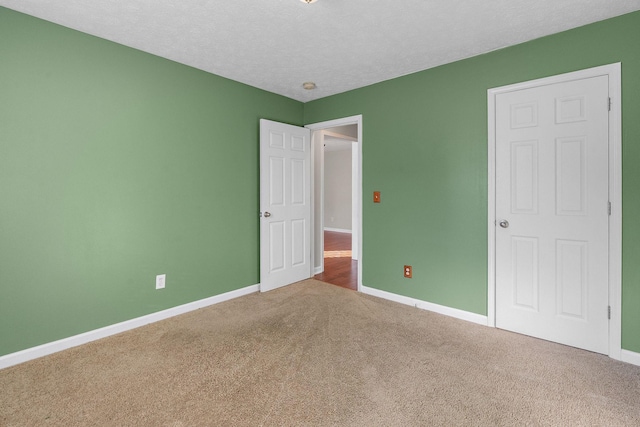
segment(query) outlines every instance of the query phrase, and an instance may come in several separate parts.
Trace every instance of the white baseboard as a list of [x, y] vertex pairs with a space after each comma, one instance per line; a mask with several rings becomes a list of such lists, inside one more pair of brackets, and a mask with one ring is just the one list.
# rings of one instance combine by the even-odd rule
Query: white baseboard
[[57, 352], [84, 344], [162, 320], [249, 294], [259, 292], [259, 285], [253, 285], [225, 293], [171, 308], [87, 332], [9, 354], [0, 357], [0, 369], [2, 369]]
[[622, 349], [621, 352], [621, 360], [624, 362], [639, 366], [640, 366], [640, 353], [638, 353], [627, 350]]
[[[364, 286], [362, 286], [361, 292], [374, 296], [407, 305], [456, 318], [474, 323], [486, 326], [488, 325], [488, 317], [481, 315], [453, 308], [432, 303], [413, 298], [400, 295]], [[640, 353], [622, 349], [620, 360], [627, 363], [640, 366]]]
[[319, 267], [314, 267], [314, 275], [316, 275], [322, 273], [324, 270], [325, 269], [321, 266], [317, 266]]
[[423, 309], [474, 323], [486, 326], [488, 325], [488, 318], [485, 316], [470, 312], [436, 304], [417, 299], [396, 294], [364, 286], [362, 286], [361, 292], [374, 296]]
[[332, 228], [326, 227], [325, 226], [324, 231], [334, 232], [345, 233], [351, 234], [352, 232], [353, 231], [348, 229]]

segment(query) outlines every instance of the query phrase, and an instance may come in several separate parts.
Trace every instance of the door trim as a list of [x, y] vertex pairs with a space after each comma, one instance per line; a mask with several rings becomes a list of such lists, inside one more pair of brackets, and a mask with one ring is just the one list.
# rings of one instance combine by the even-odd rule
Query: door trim
[[621, 299], [622, 245], [622, 139], [621, 116], [621, 62], [534, 80], [490, 89], [487, 91], [488, 107], [488, 255], [488, 277], [487, 308], [488, 326], [495, 327], [496, 304], [495, 261], [495, 228], [496, 177], [495, 173], [496, 163], [495, 159], [496, 147], [495, 110], [496, 98], [499, 94], [541, 86], [606, 75], [609, 79], [609, 91], [611, 102], [609, 117], [609, 194], [611, 206], [611, 214], [609, 218], [609, 304], [611, 308], [611, 318], [609, 324], [609, 357], [618, 360], [622, 358], [621, 341], [621, 313], [622, 303]]
[[[356, 162], [358, 170], [357, 175], [357, 180], [352, 184], [355, 186], [358, 195], [356, 199], [356, 214], [359, 219], [355, 227], [352, 227], [352, 231], [357, 233], [358, 269], [357, 291], [362, 292], [362, 272], [363, 260], [362, 237], [362, 164], [363, 120], [362, 115], [356, 115], [338, 119], [305, 125], [305, 127], [313, 131], [323, 130], [334, 127], [347, 125], [356, 124], [358, 129], [358, 137], [356, 149], [356, 154], [357, 158]], [[315, 228], [317, 220], [323, 223], [323, 218], [315, 218], [314, 208], [312, 206], [312, 228]], [[315, 242], [311, 241], [311, 256], [313, 260], [315, 256], [314, 252]], [[312, 171], [311, 176], [313, 181], [315, 174], [313, 170], [314, 166], [314, 162], [312, 158]], [[312, 202], [314, 199], [314, 184], [312, 181]], [[312, 156], [315, 151], [313, 145], [312, 146]], [[317, 143], [312, 137], [312, 144], [313, 144]], [[312, 241], [314, 234], [312, 231]]]

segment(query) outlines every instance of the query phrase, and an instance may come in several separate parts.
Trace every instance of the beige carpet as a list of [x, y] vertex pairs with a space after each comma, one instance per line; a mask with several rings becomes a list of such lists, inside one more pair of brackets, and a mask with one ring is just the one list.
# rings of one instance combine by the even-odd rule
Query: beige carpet
[[311, 280], [264, 294], [253, 294], [0, 371], [0, 426], [231, 426], [314, 425], [327, 426], [536, 425], [640, 426], [640, 367], [614, 361], [608, 357], [477, 325], [372, 297]]

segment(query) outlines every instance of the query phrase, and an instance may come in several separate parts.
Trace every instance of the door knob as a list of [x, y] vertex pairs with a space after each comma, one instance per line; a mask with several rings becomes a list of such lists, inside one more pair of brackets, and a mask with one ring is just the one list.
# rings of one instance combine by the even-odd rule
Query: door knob
[[503, 220], [499, 222], [500, 227], [504, 228], [508, 228], [509, 226], [509, 222], [507, 220]]
[[271, 215], [271, 213], [269, 212], [265, 212], [264, 215], [264, 217], [270, 217]]

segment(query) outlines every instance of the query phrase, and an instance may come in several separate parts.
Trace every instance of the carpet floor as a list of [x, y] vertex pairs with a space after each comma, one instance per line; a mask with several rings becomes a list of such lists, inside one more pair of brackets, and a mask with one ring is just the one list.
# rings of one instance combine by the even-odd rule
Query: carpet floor
[[428, 426], [450, 425], [640, 426], [640, 368], [593, 353], [474, 324], [368, 296], [313, 280], [309, 280], [263, 294], [252, 294], [38, 359], [0, 371], [0, 426]]

